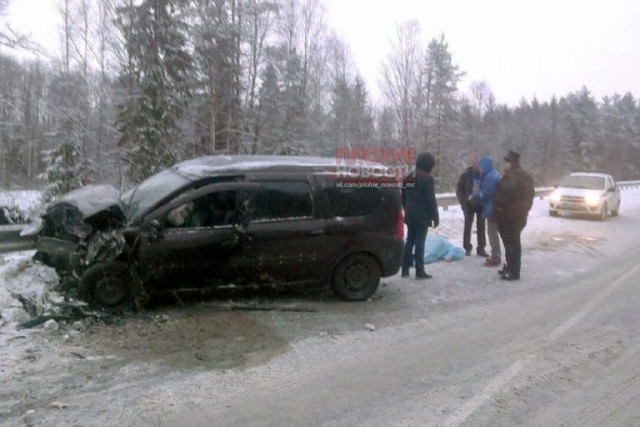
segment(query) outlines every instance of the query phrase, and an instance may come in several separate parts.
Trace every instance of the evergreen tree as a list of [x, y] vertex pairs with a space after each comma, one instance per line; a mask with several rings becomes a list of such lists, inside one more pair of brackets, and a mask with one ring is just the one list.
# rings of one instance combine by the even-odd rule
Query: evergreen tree
[[188, 94], [187, 77], [191, 70], [191, 58], [186, 49], [186, 26], [181, 12], [186, 0], [145, 0], [138, 6], [131, 4], [118, 10], [118, 25], [123, 37], [130, 60], [129, 66], [122, 69], [120, 75], [121, 84], [130, 88], [129, 95], [118, 107], [118, 125], [121, 135], [119, 143], [125, 150], [124, 157], [130, 181], [137, 182], [173, 163], [181, 157], [182, 148], [180, 127]]
[[374, 131], [372, 109], [369, 103], [367, 90], [364, 82], [360, 76], [357, 76], [351, 91], [352, 93], [352, 128], [351, 135], [354, 145], [362, 147], [366, 146], [370, 147], [374, 145]]
[[55, 196], [91, 183], [94, 169], [93, 163], [87, 155], [84, 138], [87, 124], [85, 120], [88, 100], [87, 87], [84, 77], [80, 74], [61, 71], [52, 81], [49, 88], [49, 102], [54, 111], [54, 127], [51, 136], [54, 140], [55, 148], [44, 153], [47, 164], [46, 174], [48, 183], [44, 193], [45, 199], [50, 199]]
[[201, 152], [207, 154], [223, 153], [234, 154], [239, 152], [240, 134], [242, 124], [240, 99], [242, 71], [240, 61], [241, 48], [240, 44], [242, 28], [240, 23], [241, 11], [235, 0], [194, 0], [192, 5], [193, 15], [193, 24], [191, 30], [191, 37], [194, 50], [195, 73], [194, 85], [197, 96], [195, 100], [201, 112], [200, 116], [202, 133], [198, 138]]
[[259, 90], [258, 97], [258, 118], [256, 130], [257, 143], [253, 152], [261, 154], [270, 154], [281, 153], [283, 149], [282, 143], [285, 139], [284, 120], [284, 112], [282, 96], [279, 79], [275, 66], [272, 64], [268, 64], [262, 76], [262, 84]]
[[436, 172], [439, 177], [444, 178], [442, 185], [449, 185], [457, 179], [458, 171], [452, 167], [455, 163], [462, 139], [462, 133], [459, 120], [457, 100], [457, 86], [463, 74], [454, 63], [443, 34], [439, 39], [433, 39], [428, 46], [425, 66], [423, 71], [427, 78], [426, 116], [423, 121], [427, 124], [425, 139], [422, 143], [423, 149], [431, 149], [438, 160], [440, 166]]

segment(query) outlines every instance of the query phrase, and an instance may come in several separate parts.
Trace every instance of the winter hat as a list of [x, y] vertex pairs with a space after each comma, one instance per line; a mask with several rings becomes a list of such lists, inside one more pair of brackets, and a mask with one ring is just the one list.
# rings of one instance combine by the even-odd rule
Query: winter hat
[[487, 173], [493, 170], [493, 163], [491, 158], [489, 157], [483, 157], [479, 160], [478, 164], [484, 173]]
[[520, 155], [520, 154], [514, 151], [510, 150], [503, 160], [509, 163], [517, 164], [519, 163]]
[[416, 164], [416, 168], [424, 170], [429, 173], [430, 173], [435, 166], [436, 162], [434, 158], [430, 153], [426, 152], [421, 154], [417, 157]]

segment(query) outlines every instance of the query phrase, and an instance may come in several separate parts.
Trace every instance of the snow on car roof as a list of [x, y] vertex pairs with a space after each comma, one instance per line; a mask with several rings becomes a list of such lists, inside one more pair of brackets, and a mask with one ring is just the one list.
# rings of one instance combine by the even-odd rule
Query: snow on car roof
[[279, 170], [285, 172], [297, 169], [313, 168], [319, 171], [330, 169], [343, 165], [376, 165], [383, 168], [386, 166], [373, 162], [360, 160], [348, 163], [332, 157], [288, 156], [260, 156], [242, 155], [240, 156], [207, 156], [189, 160], [176, 164], [173, 168], [178, 174], [194, 177], [214, 176], [221, 173], [253, 171], [262, 169]]

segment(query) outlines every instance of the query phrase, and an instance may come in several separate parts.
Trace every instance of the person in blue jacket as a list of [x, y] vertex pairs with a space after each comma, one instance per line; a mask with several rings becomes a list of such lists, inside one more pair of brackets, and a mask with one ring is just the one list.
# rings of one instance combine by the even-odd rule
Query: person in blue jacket
[[497, 223], [492, 217], [494, 205], [494, 196], [501, 178], [499, 171], [493, 167], [493, 160], [489, 157], [483, 157], [479, 160], [478, 164], [482, 171], [483, 175], [480, 187], [481, 197], [483, 201], [483, 207], [482, 216], [487, 220], [487, 234], [491, 251], [489, 258], [486, 259], [484, 265], [490, 267], [499, 266], [501, 263], [501, 251], [500, 238]]
[[405, 179], [402, 191], [402, 199], [405, 215], [405, 222], [407, 226], [407, 237], [404, 250], [402, 264], [402, 277], [408, 277], [410, 267], [413, 260], [416, 272], [415, 278], [419, 280], [433, 278], [424, 271], [424, 250], [428, 227], [436, 228], [439, 224], [439, 215], [435, 192], [435, 183], [431, 173], [436, 163], [434, 157], [429, 153], [422, 153], [417, 157], [415, 174]]

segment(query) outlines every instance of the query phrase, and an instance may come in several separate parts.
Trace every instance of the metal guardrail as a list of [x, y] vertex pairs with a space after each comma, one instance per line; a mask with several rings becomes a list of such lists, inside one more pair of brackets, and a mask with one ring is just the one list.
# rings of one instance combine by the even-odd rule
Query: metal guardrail
[[[18, 251], [35, 249], [36, 241], [36, 236], [20, 236], [21, 231], [25, 226], [23, 223], [16, 225], [6, 225], [0, 226], [0, 253], [5, 253]], [[437, 200], [439, 205], [443, 210], [447, 210], [449, 206], [456, 206], [459, 204], [455, 194], [450, 193], [436, 195]], [[636, 181], [622, 181], [617, 183], [620, 188], [640, 188], [640, 180]], [[553, 191], [554, 187], [536, 188], [536, 197], [543, 198], [547, 196]]]
[[35, 249], [36, 241], [36, 236], [21, 236], [20, 234], [26, 225], [24, 224], [18, 224], [16, 225], [6, 225], [0, 226], [0, 253], [5, 253], [18, 251]]
[[[452, 193], [447, 193], [445, 194], [440, 194], [436, 195], [439, 207], [441, 207], [446, 211], [449, 206], [455, 206], [459, 205], [456, 195]], [[638, 181], [618, 181], [617, 184], [621, 189], [630, 188], [640, 188], [640, 180]], [[554, 187], [542, 187], [536, 189], [536, 197], [539, 197], [541, 199], [549, 195], [554, 189]]]

